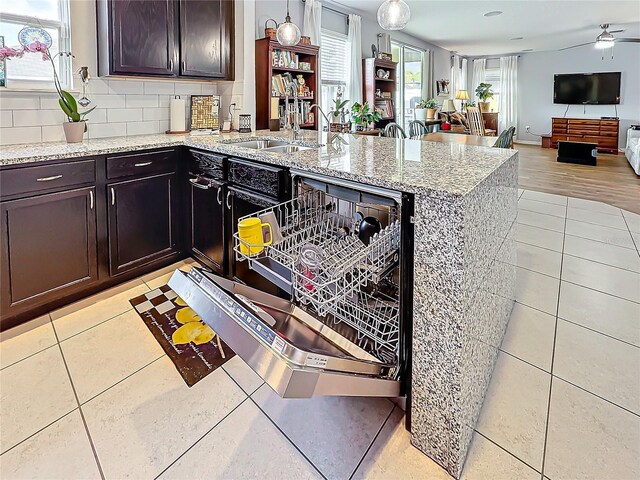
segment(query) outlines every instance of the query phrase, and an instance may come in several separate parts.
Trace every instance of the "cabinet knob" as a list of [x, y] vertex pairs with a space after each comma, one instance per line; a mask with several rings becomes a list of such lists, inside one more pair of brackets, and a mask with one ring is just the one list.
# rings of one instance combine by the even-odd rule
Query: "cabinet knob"
[[110, 189], [111, 193], [111, 204], [114, 205], [115, 205], [115, 190], [112, 186]]
[[91, 190], [89, 191], [90, 203], [90, 209], [93, 210], [94, 206], [94, 199], [93, 190]]
[[217, 190], [217, 192], [216, 199], [219, 205], [222, 206], [222, 196], [221, 198], [222, 190], [222, 186], [220, 186]]
[[230, 196], [231, 198], [232, 193], [230, 190], [227, 194], [226, 199], [226, 205], [229, 210], [231, 210], [231, 206], [229, 202]]
[[142, 167], [151, 165], [153, 162], [151, 161], [147, 161], [149, 162], [135, 163], [134, 166], [137, 167]]

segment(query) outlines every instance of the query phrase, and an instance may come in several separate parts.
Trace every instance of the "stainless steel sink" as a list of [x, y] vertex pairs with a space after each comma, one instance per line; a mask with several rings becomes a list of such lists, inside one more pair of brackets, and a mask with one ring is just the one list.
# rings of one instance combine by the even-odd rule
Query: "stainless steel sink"
[[287, 144], [289, 145], [277, 146], [271, 147], [266, 149], [267, 151], [277, 153], [294, 153], [299, 151], [308, 150], [312, 149], [312, 147], [308, 147], [304, 146]]
[[265, 149], [273, 147], [289, 146], [289, 142], [284, 141], [272, 140], [253, 140], [249, 141], [239, 142], [234, 142], [230, 145], [236, 146], [253, 149]]

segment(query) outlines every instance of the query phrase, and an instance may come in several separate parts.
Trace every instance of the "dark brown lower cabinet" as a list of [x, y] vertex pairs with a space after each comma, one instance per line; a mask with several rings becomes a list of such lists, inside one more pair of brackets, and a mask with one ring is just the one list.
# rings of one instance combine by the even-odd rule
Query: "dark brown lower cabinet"
[[176, 172], [107, 184], [107, 203], [110, 275], [114, 276], [131, 270], [148, 263], [170, 256], [179, 252], [178, 238], [180, 226], [177, 218], [178, 202], [178, 185]]
[[2, 221], [0, 238], [1, 306], [3, 317], [9, 309], [13, 311], [25, 310], [42, 302], [45, 296], [63, 296], [88, 287], [98, 279], [98, 268], [95, 203], [95, 187], [87, 187], [10, 201], [2, 203], [0, 207]]
[[190, 250], [193, 256], [222, 275], [225, 275], [225, 224], [224, 205], [223, 201], [225, 192], [224, 185], [209, 179], [209, 184], [198, 184], [190, 183], [189, 201], [190, 205]]

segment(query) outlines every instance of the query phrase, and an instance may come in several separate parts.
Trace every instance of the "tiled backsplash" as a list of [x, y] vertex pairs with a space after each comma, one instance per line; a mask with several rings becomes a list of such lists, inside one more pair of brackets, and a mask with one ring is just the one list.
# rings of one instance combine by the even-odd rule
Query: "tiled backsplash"
[[[179, 95], [186, 99], [188, 108], [188, 95], [217, 94], [218, 84], [210, 82], [158, 81], [127, 79], [112, 79], [92, 78], [87, 89], [87, 97], [93, 102], [87, 107], [96, 106], [95, 110], [88, 115], [88, 130], [84, 138], [95, 138], [160, 133], [169, 129], [169, 101], [175, 95]], [[58, 104], [58, 97], [56, 93], [4, 91], [0, 90], [0, 144], [5, 145], [25, 143], [60, 141], [64, 140], [62, 124], [66, 119]], [[76, 98], [80, 98], [81, 93], [73, 93]]]

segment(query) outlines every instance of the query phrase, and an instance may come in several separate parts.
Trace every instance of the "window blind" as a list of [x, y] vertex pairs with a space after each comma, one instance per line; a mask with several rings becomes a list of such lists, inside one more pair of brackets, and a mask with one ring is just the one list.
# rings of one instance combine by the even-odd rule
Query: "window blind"
[[321, 67], [321, 82], [324, 84], [345, 85], [348, 77], [347, 64], [348, 51], [347, 36], [332, 32], [323, 31], [322, 36], [320, 53]]

